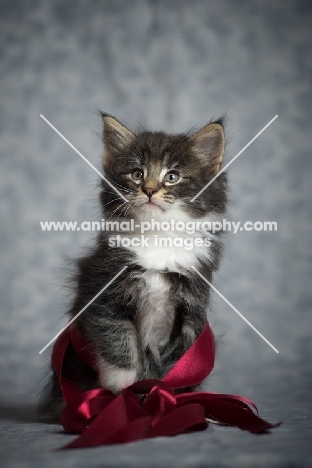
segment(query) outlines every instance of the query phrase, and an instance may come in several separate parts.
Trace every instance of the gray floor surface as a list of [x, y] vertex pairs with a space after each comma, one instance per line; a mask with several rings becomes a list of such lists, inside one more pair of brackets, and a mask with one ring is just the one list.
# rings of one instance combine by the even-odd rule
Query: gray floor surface
[[312, 438], [311, 409], [307, 409], [303, 403], [296, 406], [284, 407], [275, 404], [273, 408], [267, 407], [261, 411], [261, 416], [273, 422], [283, 421], [282, 425], [269, 433], [257, 436], [234, 428], [211, 425], [206, 431], [121, 445], [63, 451], [56, 450], [75, 437], [66, 435], [60, 425], [37, 422], [33, 407], [20, 408], [16, 407], [2, 408], [0, 462], [1, 467], [51, 467], [55, 466], [74, 467], [110, 466], [115, 467], [207, 467], [312, 467], [312, 455], [311, 444]]

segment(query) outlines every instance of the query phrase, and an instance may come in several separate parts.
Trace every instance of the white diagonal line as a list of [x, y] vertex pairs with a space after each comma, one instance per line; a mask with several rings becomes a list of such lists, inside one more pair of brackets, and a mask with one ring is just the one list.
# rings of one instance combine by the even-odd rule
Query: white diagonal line
[[74, 318], [69, 321], [65, 327], [60, 330], [60, 332], [55, 335], [44, 348], [43, 347], [39, 353], [40, 355], [54, 340], [58, 338], [61, 333], [76, 320], [76, 318], [80, 315], [88, 308], [90, 304], [94, 302], [94, 300], [98, 298], [103, 292], [105, 290], [111, 285], [124, 270], [128, 268], [127, 266], [124, 266], [117, 275], [104, 286], [99, 293], [98, 292], [89, 303], [83, 307], [83, 308]]
[[233, 157], [231, 161], [224, 166], [221, 171], [200, 190], [196, 195], [196, 196], [191, 199], [190, 202], [192, 202], [216, 180], [220, 175], [223, 172], [244, 152], [264, 131], [277, 119], [278, 115], [276, 115], [270, 122], [263, 127], [261, 131], [256, 134], [242, 149], [242, 150]]
[[279, 352], [261, 333], [243, 316], [226, 298], [208, 281], [193, 265], [192, 267], [201, 278], [219, 295], [236, 313], [254, 330], [276, 353], [280, 353]]
[[120, 196], [127, 202], [128, 202], [127, 198], [122, 194], [117, 189], [110, 181], [106, 179], [104, 175], [93, 166], [91, 162], [76, 149], [64, 136], [64, 135], [55, 128], [48, 119], [46, 119], [41, 113], [40, 116], [58, 135], [76, 152], [93, 170], [110, 186], [110, 187], [114, 189], [116, 193]]

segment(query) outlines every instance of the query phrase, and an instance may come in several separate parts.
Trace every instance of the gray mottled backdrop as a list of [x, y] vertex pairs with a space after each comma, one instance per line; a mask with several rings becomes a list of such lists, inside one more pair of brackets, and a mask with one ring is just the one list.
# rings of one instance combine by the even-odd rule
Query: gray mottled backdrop
[[311, 57], [309, 29], [312, 5], [307, 1], [204, 1], [200, 0], [152, 1], [1, 1], [0, 5], [1, 19], [1, 122], [0, 127], [1, 173], [1, 286], [0, 399], [2, 405], [33, 403], [51, 347], [41, 357], [37, 352], [65, 325], [64, 255], [75, 256], [92, 241], [89, 233], [59, 232], [41, 232], [39, 220], [92, 220], [98, 215], [97, 196], [98, 175], [39, 117], [42, 112], [96, 167], [100, 167], [101, 142], [96, 133], [102, 129], [96, 111], [97, 107], [133, 125], [139, 121], [152, 129], [183, 131], [194, 125], [202, 125], [213, 116], [227, 115], [227, 162], [277, 113], [279, 118], [230, 166], [231, 205], [230, 210], [232, 220], [276, 220], [279, 230], [273, 233], [255, 232], [227, 235], [224, 263], [215, 280], [218, 288], [279, 350], [278, 355], [216, 295], [210, 316], [216, 333], [222, 337], [215, 369], [211, 379], [210, 390], [243, 394], [261, 402], [278, 401], [281, 406], [303, 399], [311, 402], [311, 218]]

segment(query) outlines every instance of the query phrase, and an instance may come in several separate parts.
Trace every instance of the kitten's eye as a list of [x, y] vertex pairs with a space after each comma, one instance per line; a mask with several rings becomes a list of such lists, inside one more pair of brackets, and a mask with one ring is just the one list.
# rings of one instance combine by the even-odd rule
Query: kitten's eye
[[136, 182], [137, 182], [143, 179], [143, 174], [142, 170], [138, 169], [137, 169], [133, 171], [131, 175], [132, 179]]
[[170, 171], [165, 175], [163, 180], [168, 183], [171, 184], [172, 184], [176, 183], [179, 179], [180, 177], [178, 173], [173, 171]]

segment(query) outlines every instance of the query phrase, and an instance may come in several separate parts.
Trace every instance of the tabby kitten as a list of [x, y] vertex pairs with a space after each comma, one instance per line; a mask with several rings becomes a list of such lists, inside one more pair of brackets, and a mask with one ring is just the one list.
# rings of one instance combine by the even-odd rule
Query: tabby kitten
[[[128, 267], [74, 322], [95, 351], [98, 368], [97, 374], [80, 360], [70, 346], [64, 358], [64, 375], [86, 390], [102, 386], [116, 393], [138, 380], [152, 378], [161, 379], [199, 336], [207, 320], [206, 314], [209, 301], [209, 288], [191, 267], [195, 267], [210, 281], [219, 264], [221, 248], [221, 236], [199, 228], [192, 236], [211, 240], [203, 246], [187, 250], [183, 247], [155, 246], [155, 235], [161, 237], [190, 236], [185, 233], [169, 231], [145, 233], [152, 241], [147, 246], [125, 247], [112, 244], [112, 236], [120, 233], [103, 231], [99, 234], [96, 245], [87, 256], [79, 259], [77, 264], [76, 295], [69, 313], [71, 319], [124, 267]], [[105, 220], [116, 221], [134, 219], [136, 224], [153, 219], [159, 221], [215, 221], [224, 217], [226, 208], [226, 176], [223, 172], [195, 201], [190, 201], [221, 169], [225, 143], [222, 119], [210, 123], [194, 134], [169, 134], [162, 132], [141, 131], [133, 133], [113, 117], [102, 113], [104, 124], [103, 138], [104, 146], [103, 164], [106, 178], [125, 196], [128, 201], [123, 200], [103, 179], [100, 199]], [[62, 395], [54, 373], [43, 398], [42, 409], [55, 407], [62, 400]], [[141, 236], [139, 230], [121, 234], [129, 238]]]

